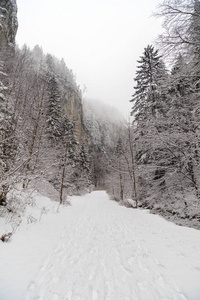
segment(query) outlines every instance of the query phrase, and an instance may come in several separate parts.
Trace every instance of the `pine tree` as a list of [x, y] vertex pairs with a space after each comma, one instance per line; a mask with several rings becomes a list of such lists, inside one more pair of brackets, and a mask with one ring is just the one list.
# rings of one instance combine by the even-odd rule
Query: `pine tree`
[[77, 153], [76, 158], [74, 161], [74, 170], [71, 177], [72, 182], [75, 184], [78, 194], [79, 192], [80, 191], [87, 190], [90, 186], [92, 184], [91, 180], [90, 161], [88, 150], [86, 144], [83, 142], [82, 142], [80, 147], [81, 148], [76, 150]]
[[137, 121], [141, 118], [148, 118], [150, 114], [155, 117], [156, 113], [156, 109], [158, 108], [159, 104], [159, 99], [158, 86], [161, 80], [165, 75], [166, 77], [166, 72], [164, 64], [161, 59], [161, 56], [158, 55], [158, 50], [154, 50], [154, 46], [148, 45], [144, 50], [143, 56], [140, 57], [138, 68], [136, 72], [137, 77], [136, 75], [135, 79], [136, 85], [134, 88], [135, 92], [131, 101], [129, 102], [133, 102], [133, 105], [131, 115], [133, 115]]
[[152, 137], [156, 134], [157, 129], [156, 124], [159, 115], [164, 113], [164, 109], [166, 106], [166, 99], [165, 92], [161, 88], [162, 84], [167, 77], [167, 73], [163, 62], [158, 54], [158, 50], [154, 50], [154, 46], [148, 46], [144, 51], [143, 55], [139, 61], [139, 65], [136, 73], [137, 75], [135, 79], [137, 85], [133, 88], [136, 90], [131, 101], [134, 104], [131, 113], [134, 117], [135, 131], [135, 137], [137, 140], [137, 150], [136, 157], [138, 161], [148, 162], [152, 159], [152, 155], [154, 150], [153, 141]]
[[46, 133], [47, 131], [48, 136], [53, 142], [57, 142], [61, 136], [63, 128], [61, 128], [61, 119], [62, 115], [61, 104], [61, 96], [60, 96], [58, 84], [56, 80], [54, 75], [51, 75], [51, 76], [48, 82], [48, 89], [47, 87], [48, 93], [48, 100], [46, 114], [47, 118], [46, 123], [47, 128]]
[[59, 169], [61, 169], [61, 175], [60, 196], [60, 204], [64, 203], [63, 202], [63, 191], [65, 184], [66, 186], [65, 180], [66, 182], [66, 172], [67, 164], [71, 166], [70, 170], [72, 169], [71, 174], [68, 169], [68, 178], [71, 178], [70, 177], [73, 172], [73, 166], [75, 166], [76, 158], [76, 148], [77, 142], [75, 136], [74, 128], [74, 124], [69, 120], [67, 116], [65, 116], [62, 120], [62, 133], [61, 135], [62, 139], [62, 143], [60, 146], [61, 154], [60, 152], [60, 157], [61, 157]]
[[83, 143], [82, 143], [80, 148], [79, 155], [79, 164], [82, 170], [88, 173], [89, 173], [90, 170], [89, 165], [89, 155], [87, 150], [86, 149], [86, 145]]
[[[148, 46], [145, 50], [139, 62], [138, 68], [136, 72], [137, 75], [135, 79], [136, 83], [135, 91], [132, 101], [134, 105], [131, 113], [134, 117], [133, 125], [130, 131], [130, 127], [129, 129], [130, 134], [134, 129], [134, 140], [130, 139], [129, 144], [131, 148], [132, 155], [131, 156], [133, 161], [132, 165], [132, 169], [135, 173], [135, 163], [137, 166], [137, 183], [139, 200], [147, 198], [152, 193], [154, 184], [153, 179], [156, 173], [162, 174], [163, 170], [162, 165], [158, 163], [161, 155], [165, 152], [161, 141], [159, 138], [159, 133], [163, 131], [165, 128], [163, 121], [164, 117], [169, 110], [170, 100], [167, 94], [168, 75], [164, 64], [161, 58], [158, 54], [158, 50], [154, 50], [154, 46]], [[132, 174], [132, 181], [136, 188], [136, 180]], [[133, 151], [133, 142], [135, 145], [135, 151]], [[138, 199], [136, 191], [136, 203]]]
[[117, 170], [119, 178], [120, 200], [123, 201], [124, 199], [124, 176], [123, 159], [124, 159], [123, 155], [124, 149], [123, 151], [122, 141], [120, 137], [118, 139], [115, 151], [114, 156], [117, 161]]

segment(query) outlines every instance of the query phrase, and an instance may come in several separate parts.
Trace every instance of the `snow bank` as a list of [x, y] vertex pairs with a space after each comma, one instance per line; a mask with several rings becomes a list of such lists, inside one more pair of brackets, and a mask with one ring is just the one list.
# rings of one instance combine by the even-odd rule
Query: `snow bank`
[[178, 225], [182, 226], [186, 226], [197, 229], [200, 229], [200, 203], [199, 199], [192, 193], [188, 193], [183, 196], [182, 194], [176, 193], [173, 197], [162, 200], [160, 202], [158, 198], [155, 202], [155, 199], [148, 198], [146, 202], [140, 205], [145, 208], [150, 209], [151, 213], [158, 214], [162, 216], [166, 219]]
[[[55, 246], [55, 244], [59, 239], [63, 221], [65, 217], [63, 214], [67, 207], [59, 206], [58, 202], [52, 201], [47, 197], [42, 195], [34, 190], [25, 191], [18, 189], [9, 194], [9, 203], [16, 210], [6, 214], [2, 212], [2, 206], [0, 213], [0, 235], [10, 232], [14, 232], [7, 244], [0, 241], [0, 300], [12, 300], [21, 299], [22, 292], [27, 288], [27, 286], [31, 279], [37, 272], [41, 263], [49, 251], [51, 252]], [[11, 203], [14, 202], [15, 206]]]

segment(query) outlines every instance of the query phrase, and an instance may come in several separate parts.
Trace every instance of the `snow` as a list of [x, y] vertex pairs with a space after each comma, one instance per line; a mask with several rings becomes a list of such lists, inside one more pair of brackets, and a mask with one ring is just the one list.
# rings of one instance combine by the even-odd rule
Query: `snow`
[[[27, 223], [27, 211], [23, 216], [22, 221], [16, 232], [7, 243], [0, 243], [0, 299], [5, 300], [117, 300], [200, 300], [200, 231], [194, 229], [178, 226], [146, 211], [123, 207], [114, 202], [109, 200], [108, 195], [103, 191], [96, 191], [84, 196], [76, 196], [70, 198], [71, 206], [64, 207], [60, 206], [58, 212], [58, 203], [53, 201], [35, 192], [31, 196], [33, 201], [28, 210], [28, 214], [33, 216], [36, 221]], [[4, 225], [0, 217], [0, 226]], [[45, 214], [38, 213], [43, 209]]]

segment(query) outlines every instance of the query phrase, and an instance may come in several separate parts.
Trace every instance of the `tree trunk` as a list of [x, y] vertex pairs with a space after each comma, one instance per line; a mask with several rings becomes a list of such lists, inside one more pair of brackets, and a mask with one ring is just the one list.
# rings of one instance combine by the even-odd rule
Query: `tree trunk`
[[135, 171], [135, 167], [134, 154], [132, 142], [131, 133], [131, 128], [129, 123], [128, 127], [129, 139], [129, 145], [131, 157], [131, 167], [132, 175], [131, 177], [133, 181], [133, 190], [136, 206], [136, 208], [138, 208], [138, 204], [137, 191], [136, 182]]
[[199, 197], [199, 192], [195, 176], [194, 172], [194, 168], [192, 160], [192, 158], [190, 158], [188, 165], [188, 171], [191, 177], [192, 182], [194, 187], [196, 191], [196, 196]]
[[68, 143], [66, 143], [65, 152], [63, 165], [62, 176], [61, 180], [60, 195], [60, 204], [63, 204], [63, 190], [65, 175], [66, 165], [68, 150]]
[[120, 186], [120, 200], [123, 201], [124, 200], [124, 196], [123, 185], [122, 180], [121, 165], [119, 161], [119, 172]]

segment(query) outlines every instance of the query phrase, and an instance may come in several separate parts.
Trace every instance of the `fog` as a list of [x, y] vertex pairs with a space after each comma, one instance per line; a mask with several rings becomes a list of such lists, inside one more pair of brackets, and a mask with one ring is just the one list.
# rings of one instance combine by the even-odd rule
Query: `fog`
[[151, 16], [160, 1], [156, 0], [150, 1], [146, 0], [142, 1], [126, 0], [87, 0], [83, 1], [79, 0], [61, 0], [57, 1], [49, 0], [17, 0], [19, 27], [17, 37], [17, 43], [21, 46], [25, 43], [32, 48], [37, 44], [42, 47], [44, 51], [64, 59], [67, 65], [76, 74], [77, 82], [82, 88], [87, 87], [84, 97], [101, 101], [117, 108], [122, 112], [124, 116], [129, 116], [131, 108], [129, 101], [133, 92], [134, 78], [138, 59], [147, 45], [153, 43], [161, 31], [161, 21]]

